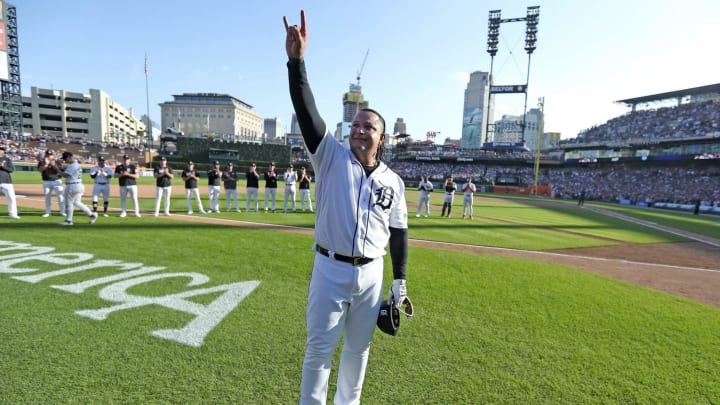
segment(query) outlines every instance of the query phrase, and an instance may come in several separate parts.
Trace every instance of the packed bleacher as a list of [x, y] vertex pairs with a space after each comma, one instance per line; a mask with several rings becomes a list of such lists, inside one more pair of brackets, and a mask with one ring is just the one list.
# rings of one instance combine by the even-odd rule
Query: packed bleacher
[[[702, 205], [720, 207], [720, 166], [690, 165], [682, 167], [661, 167], [657, 166], [639, 167], [619, 164], [602, 167], [592, 166], [581, 166], [550, 168], [540, 168], [537, 184], [550, 185], [554, 198], [569, 199], [576, 198], [585, 189], [586, 200], [591, 200], [616, 203], [622, 201], [627, 201], [632, 204], [640, 202], [650, 205], [659, 202], [690, 204], [700, 199]], [[510, 175], [519, 177], [522, 185], [534, 184], [534, 169], [530, 167], [511, 167], [499, 165], [415, 162], [389, 162], [390, 167], [406, 180], [416, 181], [423, 175], [428, 175], [438, 187], [446, 176], [451, 175], [457, 179], [463, 179], [472, 176], [477, 184], [492, 185], [498, 175]]]
[[631, 143], [640, 144], [675, 139], [720, 136], [720, 101], [706, 101], [682, 104], [677, 106], [635, 111], [612, 119], [603, 124], [588, 129], [580, 133], [577, 138], [561, 141], [561, 145], [578, 144], [604, 144]]

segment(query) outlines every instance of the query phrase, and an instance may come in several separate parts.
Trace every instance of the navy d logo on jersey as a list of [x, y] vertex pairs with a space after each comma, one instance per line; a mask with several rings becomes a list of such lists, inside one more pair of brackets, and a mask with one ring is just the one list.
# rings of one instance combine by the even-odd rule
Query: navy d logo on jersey
[[381, 187], [375, 190], [376, 200], [375, 205], [380, 206], [384, 210], [388, 210], [392, 205], [394, 197], [395, 197], [393, 189], [388, 187]]

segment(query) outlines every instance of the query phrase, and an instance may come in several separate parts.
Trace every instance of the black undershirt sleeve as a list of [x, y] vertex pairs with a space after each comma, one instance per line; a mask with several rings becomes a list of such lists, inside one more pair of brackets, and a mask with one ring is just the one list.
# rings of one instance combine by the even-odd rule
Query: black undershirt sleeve
[[406, 269], [408, 253], [408, 230], [405, 229], [389, 227], [390, 235], [389, 243], [394, 279], [406, 279]]
[[287, 65], [288, 69], [289, 89], [292, 102], [305, 143], [310, 153], [315, 153], [325, 134], [326, 129], [326, 125], [319, 114], [315, 102], [307, 77], [305, 66], [303, 59], [289, 59]]

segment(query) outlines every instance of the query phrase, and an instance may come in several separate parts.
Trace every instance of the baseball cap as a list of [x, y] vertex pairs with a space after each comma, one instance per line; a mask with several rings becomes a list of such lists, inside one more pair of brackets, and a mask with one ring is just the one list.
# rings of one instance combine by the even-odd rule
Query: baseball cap
[[229, 162], [228, 165], [229, 166], [234, 166], [233, 162]]
[[271, 162], [270, 165], [271, 166], [275, 166], [275, 162]]
[[45, 155], [49, 156], [54, 155], [54, 151], [48, 149], [47, 151], [46, 149]]
[[62, 159], [67, 159], [69, 157], [73, 156], [73, 153], [68, 151], [64, 151], [62, 155]]
[[188, 161], [187, 164], [190, 165], [194, 165], [194, 162], [192, 161]]
[[291, 164], [290, 163], [289, 168], [293, 168], [293, 165]]
[[252, 167], [256, 167], [256, 164], [254, 163], [251, 164]]
[[99, 161], [105, 161], [105, 158], [102, 156], [100, 156], [96, 159]]
[[165, 160], [167, 160], [166, 157], [162, 156], [164, 157], [159, 158], [164, 161]]
[[130, 158], [126, 153], [124, 156], [123, 154], [123, 159], [129, 159]]
[[215, 165], [219, 165], [220, 163], [220, 162], [216, 160], [212, 163]]

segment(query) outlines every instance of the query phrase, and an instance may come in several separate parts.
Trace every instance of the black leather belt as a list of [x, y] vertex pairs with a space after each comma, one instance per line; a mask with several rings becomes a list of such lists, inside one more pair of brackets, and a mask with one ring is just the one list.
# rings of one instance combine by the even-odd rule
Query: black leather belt
[[109, 183], [97, 183], [95, 184], [102, 185], [106, 185]]
[[370, 263], [376, 259], [364, 257], [353, 257], [341, 255], [333, 252], [318, 245], [315, 245], [315, 250], [319, 253], [323, 255], [334, 259], [335, 260], [352, 264], [356, 266], [359, 265], [364, 265]]
[[79, 184], [79, 182], [68, 182], [65, 184], [70, 185]]

